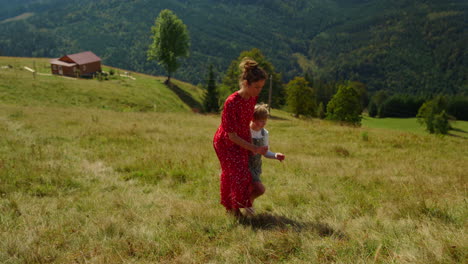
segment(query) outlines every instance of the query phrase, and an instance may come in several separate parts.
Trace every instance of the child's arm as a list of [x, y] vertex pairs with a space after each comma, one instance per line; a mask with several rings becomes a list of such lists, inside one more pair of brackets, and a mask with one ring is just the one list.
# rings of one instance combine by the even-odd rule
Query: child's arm
[[276, 159], [280, 161], [283, 161], [285, 159], [285, 155], [281, 153], [275, 153], [268, 150], [266, 154], [263, 156], [270, 159]]
[[[284, 160], [285, 159], [285, 155], [281, 153], [275, 153], [268, 150], [264, 157], [272, 159], [276, 159], [280, 161]], [[268, 146], [269, 142], [269, 134], [267, 130], [265, 130], [264, 141], [265, 145]]]
[[272, 152], [269, 150], [268, 150], [266, 154], [263, 156], [270, 159], [276, 159], [276, 153]]

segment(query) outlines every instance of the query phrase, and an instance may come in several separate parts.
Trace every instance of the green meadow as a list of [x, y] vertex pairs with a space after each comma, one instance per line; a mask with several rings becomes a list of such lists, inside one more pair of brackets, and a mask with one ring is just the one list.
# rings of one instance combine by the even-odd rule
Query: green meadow
[[[0, 263], [315, 263], [465, 263], [468, 259], [467, 215], [468, 142], [464, 131], [468, 130], [465, 122], [457, 122], [459, 134], [441, 137], [415, 131], [423, 128], [396, 129], [397, 121], [365, 118], [361, 128], [353, 128], [315, 119], [297, 119], [285, 112], [274, 109], [269, 124], [271, 150], [286, 154], [285, 162], [264, 160], [263, 181], [268, 191], [256, 201], [257, 216], [239, 222], [227, 216], [219, 201], [219, 179], [220, 167], [212, 146], [212, 138], [220, 121], [220, 115], [203, 115], [195, 113], [173, 92], [161, 83], [163, 78], [131, 73], [135, 80], [125, 77], [114, 77], [106, 81], [73, 79], [37, 74], [35, 78], [24, 66], [33, 67], [32, 59], [0, 57], [0, 66], [10, 65], [14, 68], [0, 68]], [[195, 99], [204, 93], [192, 85], [181, 83], [179, 87]], [[47, 59], [35, 62], [38, 73], [49, 74]], [[125, 70], [113, 69], [122, 74]]]
[[[362, 126], [370, 128], [378, 128], [390, 130], [396, 130], [406, 132], [421, 134], [425, 134], [429, 133], [425, 130], [425, 126], [420, 124], [416, 118], [372, 118], [368, 116], [364, 116], [362, 120]], [[453, 129], [449, 132], [449, 136], [464, 137], [468, 139], [468, 121], [458, 121], [454, 120], [456, 121], [451, 121], [451, 125]]]

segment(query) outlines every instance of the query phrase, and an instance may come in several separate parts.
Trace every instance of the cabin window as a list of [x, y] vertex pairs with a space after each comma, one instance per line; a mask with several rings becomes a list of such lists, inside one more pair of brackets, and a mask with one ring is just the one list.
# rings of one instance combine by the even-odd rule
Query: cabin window
[[83, 71], [86, 71], [86, 65], [83, 65], [82, 68]]
[[57, 70], [57, 65], [52, 65], [53, 69], [53, 70]]

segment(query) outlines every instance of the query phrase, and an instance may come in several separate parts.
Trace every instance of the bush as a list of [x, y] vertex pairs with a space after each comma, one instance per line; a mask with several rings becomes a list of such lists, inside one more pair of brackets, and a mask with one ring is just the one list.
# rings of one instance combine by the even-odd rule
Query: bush
[[447, 114], [445, 110], [444, 110], [439, 114], [434, 115], [434, 132], [437, 134], [447, 134], [451, 127], [450, 127], [448, 114]]
[[449, 117], [446, 111], [447, 106], [447, 102], [445, 97], [441, 96], [438, 96], [433, 99], [424, 103], [419, 110], [417, 116], [418, 120], [421, 124], [425, 125], [428, 132], [432, 134], [447, 134], [450, 129]]

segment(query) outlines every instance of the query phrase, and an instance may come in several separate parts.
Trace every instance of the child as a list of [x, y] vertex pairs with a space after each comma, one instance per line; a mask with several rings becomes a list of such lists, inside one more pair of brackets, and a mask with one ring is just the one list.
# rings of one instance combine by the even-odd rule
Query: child
[[[268, 131], [264, 128], [267, 122], [269, 112], [266, 104], [258, 104], [255, 106], [253, 119], [250, 124], [250, 128], [252, 137], [253, 144], [257, 146], [264, 146], [268, 147]], [[249, 168], [252, 174], [252, 189], [251, 200], [253, 205], [254, 200], [260, 196], [265, 193], [265, 188], [261, 181], [260, 176], [262, 172], [262, 165], [261, 154], [254, 154], [249, 157]], [[266, 154], [262, 155], [267, 158], [274, 159], [281, 161], [285, 160], [285, 155], [281, 153], [274, 153], [268, 150]], [[253, 215], [255, 212], [252, 206], [246, 209], [247, 214]]]

